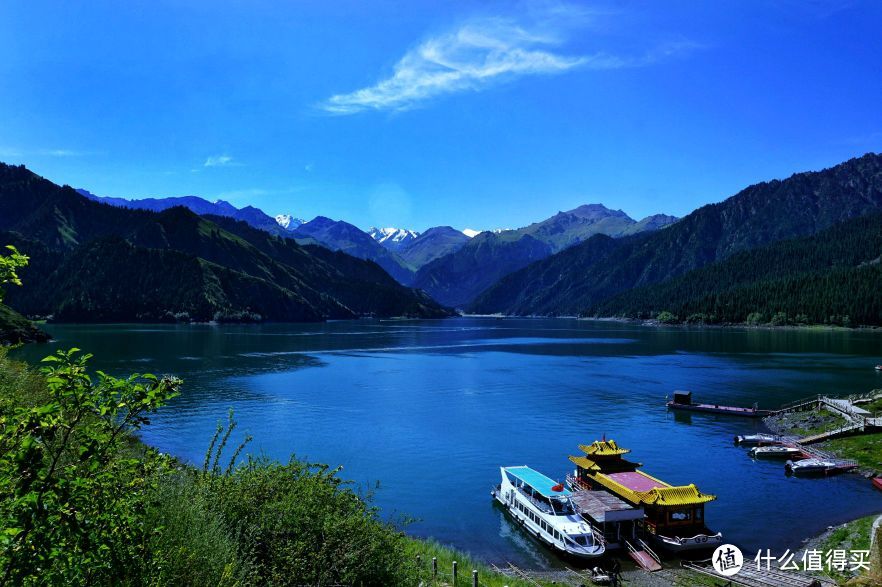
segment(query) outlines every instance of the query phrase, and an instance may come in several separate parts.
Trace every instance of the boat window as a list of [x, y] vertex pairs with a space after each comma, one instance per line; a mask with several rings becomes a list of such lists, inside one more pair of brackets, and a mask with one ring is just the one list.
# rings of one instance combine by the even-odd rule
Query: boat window
[[583, 546], [587, 546], [588, 544], [588, 537], [585, 535], [579, 535], [577, 536], [573, 536], [574, 539], [576, 543]]
[[554, 515], [570, 515], [574, 514], [573, 508], [569, 500], [557, 499], [550, 499]]
[[670, 514], [671, 521], [679, 522], [688, 521], [691, 519], [692, 510], [680, 510], [676, 511], [672, 511]]

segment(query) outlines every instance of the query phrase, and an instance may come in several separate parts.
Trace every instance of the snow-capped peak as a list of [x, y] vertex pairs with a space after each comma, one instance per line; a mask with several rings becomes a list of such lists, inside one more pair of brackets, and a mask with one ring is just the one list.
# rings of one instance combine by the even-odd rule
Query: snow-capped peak
[[472, 238], [477, 235], [480, 234], [481, 231], [476, 230], [468, 228], [464, 228], [461, 232], [465, 235], [470, 238]]
[[295, 230], [299, 226], [306, 223], [306, 221], [302, 219], [294, 217], [288, 214], [280, 214], [275, 217], [276, 222], [283, 228], [287, 230]]
[[392, 227], [380, 228], [373, 227], [367, 232], [373, 239], [380, 243], [393, 244], [402, 244], [418, 237], [420, 233], [414, 231]]

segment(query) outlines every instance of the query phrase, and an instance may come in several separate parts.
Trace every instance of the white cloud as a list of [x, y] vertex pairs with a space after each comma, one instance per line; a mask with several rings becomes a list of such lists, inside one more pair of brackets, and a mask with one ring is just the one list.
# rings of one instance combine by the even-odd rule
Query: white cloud
[[68, 149], [50, 149], [41, 151], [41, 155], [42, 154], [54, 157], [77, 157], [86, 155], [86, 153], [81, 151], [77, 151]]
[[205, 167], [224, 167], [238, 165], [231, 156], [225, 154], [221, 155], [211, 156], [206, 159], [203, 165]]
[[546, 13], [542, 19], [534, 18], [528, 26], [510, 18], [486, 18], [470, 20], [451, 32], [428, 38], [405, 54], [394, 66], [392, 75], [370, 86], [349, 93], [334, 95], [318, 106], [329, 114], [348, 115], [370, 110], [407, 110], [438, 96], [466, 91], [479, 91], [493, 84], [529, 75], [555, 75], [575, 68], [596, 69], [612, 69], [645, 65], [685, 48], [687, 44], [666, 45], [638, 58], [621, 57], [602, 52], [585, 55], [569, 55], [554, 51], [564, 44], [563, 32], [574, 27], [584, 25], [593, 15], [558, 4], [555, 11]]

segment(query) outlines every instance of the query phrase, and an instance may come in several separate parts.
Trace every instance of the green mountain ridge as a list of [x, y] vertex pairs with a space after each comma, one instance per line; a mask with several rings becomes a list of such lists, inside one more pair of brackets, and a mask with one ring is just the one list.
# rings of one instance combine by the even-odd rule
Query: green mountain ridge
[[746, 321], [752, 313], [754, 320], [769, 321], [782, 312], [778, 319], [816, 323], [842, 323], [846, 317], [851, 324], [882, 325], [882, 274], [880, 264], [882, 253], [882, 214], [876, 213], [841, 222], [812, 236], [786, 240], [733, 255], [728, 258], [661, 283], [629, 290], [584, 311], [589, 316], [618, 316], [632, 318], [653, 318], [663, 311], [671, 312], [681, 320], [736, 323]]
[[722, 202], [702, 207], [665, 229], [616, 239], [599, 235], [504, 277], [481, 293], [469, 307], [470, 311], [481, 313], [498, 312], [521, 315], [578, 315], [623, 292], [639, 287], [659, 283], [724, 259], [734, 254], [785, 239], [812, 235], [837, 223], [882, 209], [882, 155], [868, 154], [822, 171], [796, 174], [787, 179], [764, 182], [751, 186]]
[[442, 317], [450, 314], [422, 292], [402, 287], [375, 263], [314, 247], [301, 247], [291, 239], [276, 236], [230, 218], [200, 216], [180, 206], [159, 213], [115, 207], [90, 201], [67, 186], [61, 188], [21, 167], [0, 165], [0, 236], [32, 257], [31, 265], [20, 273], [26, 285], [8, 293], [8, 305], [28, 315], [54, 315], [54, 319], [71, 321], [244, 320], [308, 321], [352, 318], [364, 315]]

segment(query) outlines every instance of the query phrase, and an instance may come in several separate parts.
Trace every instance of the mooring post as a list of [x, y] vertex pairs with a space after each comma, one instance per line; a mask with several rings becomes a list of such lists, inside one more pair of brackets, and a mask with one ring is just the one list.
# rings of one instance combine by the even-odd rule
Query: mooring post
[[433, 556], [432, 561], [432, 571], [433, 581], [437, 576], [437, 558]]
[[479, 583], [478, 582], [478, 571], [473, 569], [472, 574], [472, 587], [478, 587]]
[[453, 585], [455, 586], [456, 585], [457, 577], [457, 561], [454, 560], [452, 564]]

